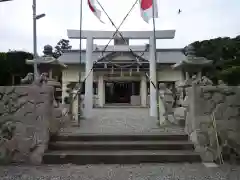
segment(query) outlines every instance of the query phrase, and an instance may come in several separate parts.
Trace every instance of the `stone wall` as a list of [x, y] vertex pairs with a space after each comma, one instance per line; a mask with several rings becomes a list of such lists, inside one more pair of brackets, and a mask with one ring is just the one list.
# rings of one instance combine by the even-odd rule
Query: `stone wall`
[[61, 126], [62, 116], [62, 109], [54, 107], [53, 87], [44, 85], [40, 86], [36, 85], [26, 85], [28, 86], [6, 87], [0, 87], [0, 164], [5, 163], [15, 162], [19, 163], [19, 162], [39, 164], [41, 163], [43, 154], [47, 147], [49, 139], [50, 133], [57, 133]]
[[187, 95], [183, 104], [185, 107], [187, 112], [186, 115], [186, 126], [185, 124], [186, 131], [190, 136], [190, 138], [194, 143], [197, 151], [201, 153], [203, 161], [213, 161], [218, 159], [218, 152], [223, 152], [224, 147], [232, 147], [235, 151], [240, 152], [240, 87], [230, 87], [223, 85], [216, 86], [208, 85], [204, 86], [198, 85], [193, 83], [192, 86], [186, 89]]

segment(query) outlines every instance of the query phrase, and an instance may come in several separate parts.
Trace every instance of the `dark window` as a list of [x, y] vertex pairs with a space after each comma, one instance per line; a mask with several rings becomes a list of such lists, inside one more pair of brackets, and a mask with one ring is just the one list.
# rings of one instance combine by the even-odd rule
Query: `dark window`
[[140, 94], [140, 82], [139, 81], [135, 81], [133, 82], [132, 83], [132, 95], [139, 96]]

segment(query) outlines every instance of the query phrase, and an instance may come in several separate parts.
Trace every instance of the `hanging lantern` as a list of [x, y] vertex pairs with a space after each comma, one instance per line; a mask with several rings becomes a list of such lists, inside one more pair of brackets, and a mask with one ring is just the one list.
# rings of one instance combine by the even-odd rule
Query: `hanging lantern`
[[105, 62], [104, 67], [105, 68], [107, 68], [107, 64]]
[[132, 76], [132, 68], [130, 68], [129, 75]]

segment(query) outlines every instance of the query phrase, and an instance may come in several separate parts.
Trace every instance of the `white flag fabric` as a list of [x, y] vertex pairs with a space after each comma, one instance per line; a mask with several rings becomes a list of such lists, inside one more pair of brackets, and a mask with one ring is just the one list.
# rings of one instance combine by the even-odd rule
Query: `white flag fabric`
[[95, 0], [88, 0], [88, 5], [90, 9], [97, 18], [103, 23], [104, 23], [101, 19], [101, 12], [95, 5]]
[[148, 23], [149, 23], [149, 21], [152, 17], [153, 19], [153, 5], [154, 7], [154, 18], [158, 18], [158, 9], [157, 0], [140, 0], [140, 5], [141, 15], [144, 21]]

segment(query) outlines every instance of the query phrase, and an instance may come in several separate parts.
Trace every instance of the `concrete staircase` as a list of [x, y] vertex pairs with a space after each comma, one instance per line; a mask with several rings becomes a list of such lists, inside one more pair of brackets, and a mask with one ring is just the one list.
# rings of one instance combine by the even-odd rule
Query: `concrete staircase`
[[48, 151], [44, 154], [43, 160], [45, 164], [65, 164], [69, 163], [82, 165], [87, 164], [128, 164], [151, 163], [167, 163], [174, 162], [178, 163], [187, 162], [197, 162], [201, 161], [200, 155], [195, 152], [193, 144], [188, 141], [188, 136], [185, 134], [152, 134], [147, 134], [99, 134], [63, 135], [53, 136], [50, 142]]

